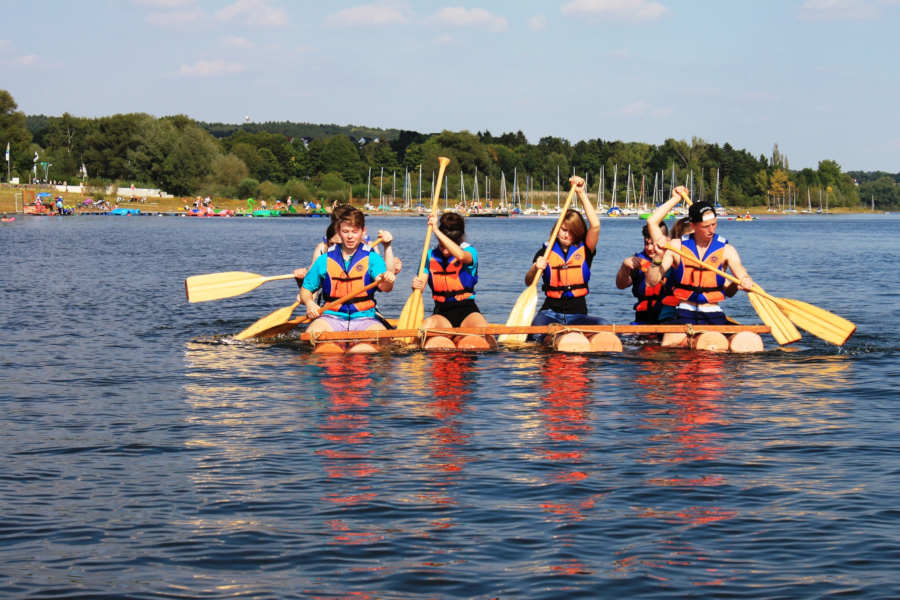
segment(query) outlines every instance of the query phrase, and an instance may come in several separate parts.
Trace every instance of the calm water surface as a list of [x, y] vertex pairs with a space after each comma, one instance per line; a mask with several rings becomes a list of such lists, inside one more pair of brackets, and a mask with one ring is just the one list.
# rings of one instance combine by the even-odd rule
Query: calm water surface
[[[470, 355], [416, 353], [342, 357], [314, 356], [298, 343], [236, 343], [227, 336], [295, 298], [291, 281], [271, 282], [242, 297], [191, 305], [184, 300], [183, 280], [188, 275], [237, 269], [273, 276], [305, 264], [326, 223], [319, 219], [194, 220], [164, 217], [23, 218], [0, 227], [0, 402], [2, 406], [0, 489], [0, 598], [753, 598], [900, 598], [900, 442], [898, 422], [900, 217], [796, 217], [720, 223], [720, 231], [736, 245], [753, 277], [773, 294], [806, 300], [855, 321], [860, 329], [842, 349], [809, 336], [784, 351], [767, 338], [767, 352], [749, 357], [664, 350], [627, 344], [623, 354], [582, 356], [523, 350]], [[549, 218], [470, 219], [468, 236], [482, 257], [477, 300], [491, 322], [503, 322], [520, 291], [529, 260], [554, 223]], [[612, 286], [618, 263], [641, 246], [639, 220], [604, 220], [590, 298], [591, 311], [620, 324], [630, 320], [631, 295]], [[369, 218], [370, 230], [390, 229], [406, 265], [395, 291], [379, 298], [385, 315], [398, 315], [421, 253], [425, 221], [419, 218]], [[743, 294], [727, 301], [728, 314], [748, 323], [759, 322]]]

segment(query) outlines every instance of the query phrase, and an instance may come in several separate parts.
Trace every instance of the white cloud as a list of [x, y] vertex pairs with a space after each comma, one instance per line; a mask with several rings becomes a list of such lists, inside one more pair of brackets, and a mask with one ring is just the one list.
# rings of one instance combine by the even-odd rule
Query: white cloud
[[216, 17], [223, 21], [229, 21], [240, 18], [244, 23], [252, 25], [269, 26], [283, 26], [287, 24], [287, 13], [281, 8], [271, 6], [267, 0], [237, 0], [216, 12]]
[[181, 27], [199, 22], [205, 18], [205, 14], [202, 10], [196, 9], [177, 11], [179, 10], [149, 13], [145, 18], [146, 22], [156, 26], [169, 27]]
[[441, 45], [447, 45], [451, 44], [455, 41], [452, 35], [448, 34], [442, 34], [435, 39], [434, 43]]
[[13, 63], [18, 65], [25, 66], [32, 66], [37, 64], [39, 60], [39, 56], [34, 54], [29, 54], [14, 58]]
[[562, 15], [585, 16], [624, 21], [649, 21], [661, 18], [669, 13], [669, 9], [661, 3], [651, 0], [571, 0], [561, 7]]
[[434, 16], [434, 20], [442, 24], [460, 27], [477, 27], [484, 28], [494, 31], [505, 31], [507, 28], [507, 22], [505, 18], [496, 15], [484, 9], [478, 8], [468, 9], [458, 6], [441, 8]]
[[879, 16], [880, 10], [878, 4], [867, 0], [805, 0], [800, 9], [800, 18], [805, 20], [822, 21], [870, 20]]
[[179, 75], [190, 77], [206, 77], [230, 74], [239, 73], [245, 70], [244, 66], [238, 63], [231, 63], [221, 59], [213, 60], [201, 60], [196, 62], [192, 65], [182, 65], [179, 70]]
[[249, 49], [255, 47], [255, 44], [250, 40], [246, 38], [239, 36], [228, 36], [223, 39], [223, 43], [227, 46], [244, 49]]
[[535, 31], [539, 31], [544, 30], [547, 26], [547, 18], [542, 15], [532, 16], [528, 21], [528, 26], [531, 30]]
[[330, 15], [326, 18], [326, 23], [333, 26], [380, 26], [408, 24], [412, 19], [412, 10], [406, 5], [401, 3], [379, 2], [354, 6], [339, 11]]

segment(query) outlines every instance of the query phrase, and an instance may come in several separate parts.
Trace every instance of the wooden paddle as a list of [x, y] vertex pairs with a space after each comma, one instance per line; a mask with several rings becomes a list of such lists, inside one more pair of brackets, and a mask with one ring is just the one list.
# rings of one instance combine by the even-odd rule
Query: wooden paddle
[[[779, 345], [786, 345], [800, 340], [802, 336], [794, 325], [775, 303], [753, 292], [747, 292], [751, 304], [763, 323], [769, 326], [771, 334]], [[687, 206], [692, 206], [692, 201], [685, 190], [678, 191]]]
[[293, 274], [280, 275], [267, 277], [249, 272], [234, 271], [191, 276], [185, 279], [185, 288], [187, 300], [192, 303], [221, 299], [240, 295], [251, 291], [266, 282], [294, 278]]
[[760, 317], [762, 321], [770, 327], [770, 333], [779, 345], [786, 345], [798, 341], [802, 336], [793, 323], [779, 308], [775, 303], [760, 295], [754, 292], [748, 292], [748, 297], [752, 306]]
[[[849, 321], [833, 313], [807, 303], [796, 300], [774, 297], [767, 293], [760, 287], [754, 284], [752, 291], [762, 297], [771, 301], [797, 326], [822, 339], [836, 345], [842, 345], [856, 331], [856, 325]], [[677, 248], [669, 244], [668, 248], [685, 258], [736, 283], [741, 283], [738, 278], [700, 260], [689, 251], [682, 248]], [[765, 323], [771, 327], [771, 323]]]
[[[414, 289], [405, 304], [398, 319], [398, 329], [419, 329], [424, 319], [424, 304], [421, 289]], [[444, 171], [450, 162], [448, 157], [438, 157], [439, 166], [433, 199], [431, 215], [437, 215]], [[433, 227], [429, 224], [427, 230], [418, 272], [419, 277], [423, 276]]]
[[[531, 325], [536, 309], [538, 283], [542, 278], [542, 274], [538, 271], [532, 281], [520, 295], [513, 307], [506, 322], [506, 326], [515, 327]], [[575, 188], [573, 184], [568, 193], [548, 242], [544, 255], [545, 260], [549, 257], [569, 206], [575, 194]], [[525, 343], [527, 334], [503, 334], [498, 337], [498, 341], [502, 343]]]
[[[283, 312], [289, 308], [293, 311], [299, 303], [299, 301], [293, 305], [274, 311], [268, 315], [234, 336], [237, 340], [243, 340], [253, 337], [271, 337], [286, 333], [298, 325], [312, 320], [307, 316], [299, 317], [295, 319], [288, 320], [283, 316]], [[380, 275], [371, 283], [359, 290], [327, 303], [320, 308], [320, 315], [326, 311], [335, 309], [346, 302], [375, 287], [383, 280]], [[273, 319], [263, 322], [276, 313], [281, 313], [280, 320]]]
[[[236, 335], [235, 338], [241, 340], [259, 336], [263, 333], [276, 328], [281, 325], [288, 323], [293, 311], [300, 305], [299, 299], [291, 305], [280, 308], [259, 319], [250, 326]], [[384, 241], [379, 236], [369, 247], [373, 248]], [[290, 331], [296, 324], [283, 331], [273, 334], [268, 334], [269, 337]], [[302, 285], [298, 280], [298, 286]]]

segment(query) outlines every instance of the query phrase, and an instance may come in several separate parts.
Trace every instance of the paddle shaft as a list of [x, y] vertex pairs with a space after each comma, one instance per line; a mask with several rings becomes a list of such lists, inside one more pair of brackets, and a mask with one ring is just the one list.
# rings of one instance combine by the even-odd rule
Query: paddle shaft
[[[559, 216], [549, 239], [547, 243], [547, 247], [543, 256], [544, 260], [548, 259], [551, 253], [567, 211], [569, 206], [575, 195], [575, 188], [574, 184], [570, 189], [563, 205]], [[539, 273], [535, 273], [535, 277], [532, 281], [532, 285], [536, 285], [536, 283], [539, 278]]]
[[[434, 217], [437, 215], [441, 189], [444, 172], [450, 161], [448, 157], [438, 157], [439, 165], [432, 205], [431, 213]], [[432, 227], [430, 222], [427, 230], [418, 272], [420, 278], [424, 273], [429, 246], [432, 233]]]
[[[327, 303], [320, 308], [320, 315], [326, 311], [331, 310], [358, 296], [362, 293], [367, 291], [375, 287], [380, 284], [382, 280], [380, 275], [376, 280], [362, 288], [362, 289]], [[287, 322], [288, 323], [301, 324], [312, 320], [307, 315]]]

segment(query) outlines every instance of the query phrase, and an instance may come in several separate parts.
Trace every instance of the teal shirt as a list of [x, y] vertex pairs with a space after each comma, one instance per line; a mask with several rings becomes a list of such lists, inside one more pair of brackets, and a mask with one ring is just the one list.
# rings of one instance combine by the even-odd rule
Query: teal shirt
[[[319, 256], [310, 268], [302, 284], [304, 288], [313, 293], [321, 288], [323, 279], [327, 276], [327, 264], [328, 256], [327, 253]], [[373, 251], [369, 253], [369, 266], [368, 273], [370, 277], [374, 279], [386, 271], [386, 265], [383, 258]], [[355, 312], [348, 315], [347, 313], [334, 311], [324, 311], [323, 315], [326, 314], [345, 319], [372, 318], [376, 317], [376, 312], [374, 308], [368, 310]], [[344, 260], [344, 268], [346, 269], [349, 265], [349, 261]]]

